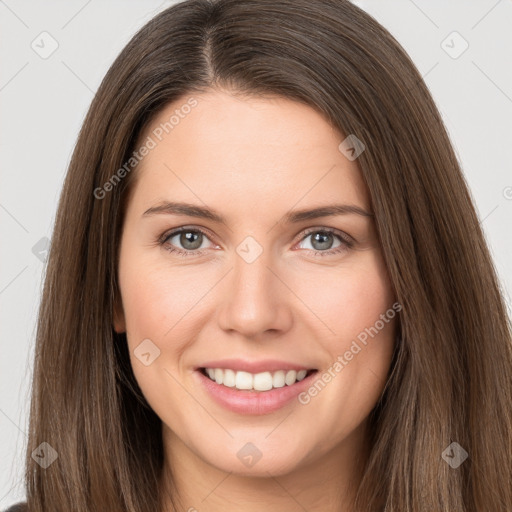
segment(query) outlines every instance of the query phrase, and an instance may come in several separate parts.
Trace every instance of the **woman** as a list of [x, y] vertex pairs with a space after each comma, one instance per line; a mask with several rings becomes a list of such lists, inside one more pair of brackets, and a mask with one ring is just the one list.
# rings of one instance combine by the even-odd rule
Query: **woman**
[[493, 265], [467, 188], [440, 115], [418, 71], [395, 39], [369, 15], [346, 1], [193, 0], [180, 3], [157, 15], [132, 39], [109, 70], [94, 99], [77, 143], [60, 200], [39, 318], [26, 473], [27, 509], [31, 511], [251, 511], [264, 505], [268, 511], [504, 511], [512, 509], [512, 348], [510, 324]]

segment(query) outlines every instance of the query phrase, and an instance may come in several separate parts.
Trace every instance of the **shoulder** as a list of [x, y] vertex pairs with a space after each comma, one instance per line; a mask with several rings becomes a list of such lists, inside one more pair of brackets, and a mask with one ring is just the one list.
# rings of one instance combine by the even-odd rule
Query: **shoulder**
[[18, 503], [5, 510], [4, 512], [27, 512], [27, 507], [26, 502], [21, 502], [19, 503]]

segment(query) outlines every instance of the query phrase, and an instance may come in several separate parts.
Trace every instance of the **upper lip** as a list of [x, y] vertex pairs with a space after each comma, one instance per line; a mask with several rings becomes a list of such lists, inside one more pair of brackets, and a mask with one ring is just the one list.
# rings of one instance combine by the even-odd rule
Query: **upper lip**
[[243, 371], [255, 374], [267, 371], [272, 372], [280, 370], [293, 370], [297, 371], [304, 370], [310, 370], [315, 369], [311, 366], [305, 366], [301, 364], [273, 359], [255, 361], [251, 361], [240, 359], [224, 359], [205, 362], [196, 368], [198, 370], [202, 368], [212, 368], [231, 369], [235, 371]]

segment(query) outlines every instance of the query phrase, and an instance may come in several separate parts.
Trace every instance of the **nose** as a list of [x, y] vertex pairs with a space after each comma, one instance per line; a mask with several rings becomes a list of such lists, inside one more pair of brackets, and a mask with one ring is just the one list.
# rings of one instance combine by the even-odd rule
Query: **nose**
[[237, 254], [234, 258], [234, 267], [225, 280], [222, 290], [223, 295], [218, 310], [218, 319], [219, 327], [226, 331], [236, 332], [247, 338], [256, 338], [269, 333], [283, 333], [290, 329], [292, 324], [292, 306], [290, 301], [293, 295], [274, 268], [265, 251], [254, 261], [249, 263]]

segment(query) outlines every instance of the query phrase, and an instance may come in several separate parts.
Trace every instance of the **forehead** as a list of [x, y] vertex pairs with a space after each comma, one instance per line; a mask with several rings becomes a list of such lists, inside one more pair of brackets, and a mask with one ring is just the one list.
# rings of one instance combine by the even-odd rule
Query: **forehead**
[[271, 207], [277, 200], [284, 201], [289, 208], [302, 198], [317, 202], [343, 199], [357, 203], [366, 208], [370, 208], [367, 192], [356, 162], [348, 160], [337, 148], [345, 136], [329, 124], [321, 114], [309, 106], [286, 98], [276, 97], [261, 98], [236, 95], [227, 92], [214, 91], [206, 93], [187, 95], [162, 109], [139, 139], [141, 144], [151, 138], [155, 146], [140, 162], [136, 170], [137, 178], [134, 195], [145, 204], [151, 201], [169, 199], [166, 194], [179, 194], [190, 200], [201, 200], [227, 206], [226, 200], [242, 199], [248, 211], [257, 206]]

